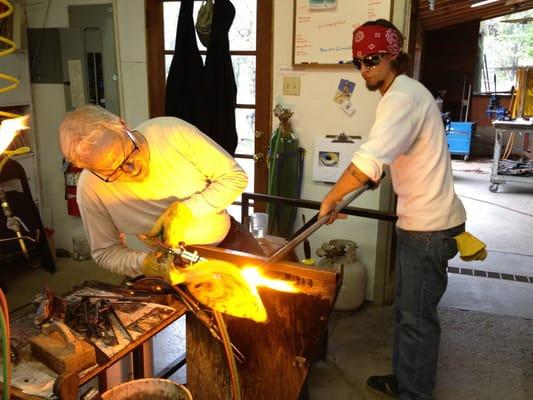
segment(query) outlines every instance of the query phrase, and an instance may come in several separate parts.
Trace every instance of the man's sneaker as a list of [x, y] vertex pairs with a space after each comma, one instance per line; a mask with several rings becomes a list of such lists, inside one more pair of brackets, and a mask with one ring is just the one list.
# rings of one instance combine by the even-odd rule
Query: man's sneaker
[[373, 391], [390, 397], [399, 397], [400, 393], [399, 391], [398, 382], [394, 375], [388, 375], [384, 376], [372, 376], [368, 378], [366, 383], [368, 388]]

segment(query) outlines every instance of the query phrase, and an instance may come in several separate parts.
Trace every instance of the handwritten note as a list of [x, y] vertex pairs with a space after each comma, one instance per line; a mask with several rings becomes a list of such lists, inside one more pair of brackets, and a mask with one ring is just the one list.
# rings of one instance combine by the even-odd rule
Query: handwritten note
[[295, 13], [294, 26], [293, 59], [293, 64], [334, 64], [345, 63], [352, 59], [352, 38], [353, 30], [368, 20], [380, 18], [390, 19], [391, 0], [338, 0], [335, 8], [311, 8], [309, 0], [294, 0]]

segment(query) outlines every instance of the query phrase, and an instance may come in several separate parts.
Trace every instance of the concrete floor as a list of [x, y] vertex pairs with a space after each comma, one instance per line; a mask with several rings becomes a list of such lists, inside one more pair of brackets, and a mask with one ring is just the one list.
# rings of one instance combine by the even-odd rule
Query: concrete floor
[[[442, 325], [442, 336], [438, 377], [435, 398], [441, 400], [524, 400], [533, 398], [533, 278], [527, 282], [474, 276], [472, 271], [469, 275], [450, 273], [448, 289], [441, 302], [439, 313]], [[492, 193], [488, 191], [491, 161], [454, 161], [453, 166], [457, 192], [464, 204], [468, 215], [467, 230], [487, 243], [488, 255], [486, 261], [466, 263], [457, 256], [448, 263], [451, 267], [533, 277], [533, 187], [517, 184], [501, 185], [498, 192]], [[330, 335], [327, 361], [315, 363], [309, 379], [311, 399], [368, 400], [385, 398], [367, 390], [364, 383], [369, 375], [391, 373], [392, 319], [393, 307], [380, 308], [368, 305], [361, 310], [350, 315], [334, 314], [330, 321]]]
[[[533, 283], [483, 277], [450, 272], [448, 289], [441, 303], [440, 313], [443, 329], [438, 382], [435, 395], [437, 400], [533, 400], [533, 287]], [[490, 162], [454, 161], [454, 171], [457, 191], [464, 203], [468, 213], [467, 229], [485, 242], [488, 247], [488, 258], [485, 262], [465, 263], [458, 258], [450, 260], [450, 266], [458, 268], [502, 273], [518, 276], [533, 277], [533, 249], [531, 245], [533, 234], [533, 188], [516, 184], [502, 185], [497, 193], [488, 192]], [[378, 307], [368, 304], [354, 314], [333, 314], [330, 320], [330, 333], [327, 360], [314, 364], [309, 377], [310, 396], [312, 400], [332, 399], [337, 400], [384, 399], [366, 390], [364, 382], [369, 375], [390, 373], [391, 367], [392, 307]], [[26, 303], [47, 284], [61, 294], [87, 278], [119, 283], [121, 276], [106, 272], [91, 261], [77, 262], [67, 259], [58, 259], [58, 272], [52, 275], [40, 269], [14, 268], [0, 271], [0, 279], [7, 284], [7, 296], [10, 309], [15, 309]], [[158, 337], [153, 345], [168, 348], [168, 336], [183, 336], [183, 326], [178, 325]], [[156, 370], [164, 367], [166, 358], [171, 362], [176, 355], [166, 351], [154, 364]], [[187, 378], [183, 370], [172, 377], [181, 383]]]

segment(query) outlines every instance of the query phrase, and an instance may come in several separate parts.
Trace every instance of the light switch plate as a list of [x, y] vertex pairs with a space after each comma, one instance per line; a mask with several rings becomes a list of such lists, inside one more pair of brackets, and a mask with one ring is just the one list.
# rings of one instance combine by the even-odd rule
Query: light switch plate
[[284, 95], [288, 95], [299, 96], [300, 94], [300, 77], [290, 76], [284, 76], [283, 79], [283, 87], [282, 94]]

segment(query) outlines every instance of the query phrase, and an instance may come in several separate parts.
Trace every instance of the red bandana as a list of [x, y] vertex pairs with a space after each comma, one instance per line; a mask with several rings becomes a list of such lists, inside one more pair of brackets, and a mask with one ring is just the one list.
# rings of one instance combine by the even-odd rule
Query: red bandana
[[358, 28], [354, 31], [352, 49], [354, 58], [362, 58], [371, 55], [381, 53], [388, 53], [395, 56], [401, 52], [401, 40], [396, 30], [379, 25], [366, 25]]

